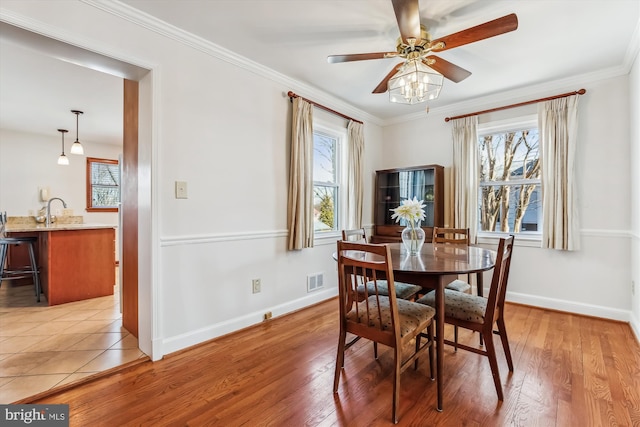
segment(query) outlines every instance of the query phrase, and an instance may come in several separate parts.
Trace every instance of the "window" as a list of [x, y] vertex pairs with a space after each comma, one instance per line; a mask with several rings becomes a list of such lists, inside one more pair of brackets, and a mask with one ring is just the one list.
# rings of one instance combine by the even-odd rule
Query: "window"
[[117, 160], [102, 159], [96, 158], [87, 158], [87, 176], [86, 180], [87, 192], [87, 211], [100, 212], [117, 212], [120, 200], [120, 168]]
[[542, 230], [542, 218], [541, 167], [539, 155], [539, 139], [536, 116], [523, 121], [484, 126], [479, 127], [479, 137], [478, 141], [481, 166], [479, 184], [479, 233], [515, 233], [540, 235]]
[[314, 229], [315, 233], [337, 232], [340, 228], [341, 220], [340, 208], [341, 204], [340, 166], [341, 150], [344, 132], [319, 125], [314, 122], [313, 180], [314, 190]]

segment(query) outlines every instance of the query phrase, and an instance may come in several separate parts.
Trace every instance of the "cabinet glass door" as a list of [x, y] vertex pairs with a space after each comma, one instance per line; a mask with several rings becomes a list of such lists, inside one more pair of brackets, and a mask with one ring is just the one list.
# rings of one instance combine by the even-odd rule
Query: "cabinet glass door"
[[[433, 168], [425, 170], [414, 170], [384, 173], [378, 174], [378, 182], [377, 191], [379, 192], [378, 196], [377, 217], [384, 220], [383, 225], [393, 225], [397, 223], [391, 217], [393, 213], [392, 210], [400, 205], [403, 200], [416, 198], [423, 201], [425, 205], [425, 219], [421, 225], [428, 227], [433, 227], [434, 221], [434, 192], [435, 176]], [[406, 225], [402, 219], [399, 225]]]

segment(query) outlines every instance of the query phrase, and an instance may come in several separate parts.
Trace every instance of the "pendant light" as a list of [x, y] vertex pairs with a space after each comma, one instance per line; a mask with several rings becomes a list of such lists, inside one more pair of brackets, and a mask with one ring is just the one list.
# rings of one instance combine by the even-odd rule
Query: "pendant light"
[[76, 139], [74, 143], [72, 145], [70, 151], [72, 154], [83, 155], [84, 153], [83, 147], [80, 142], [78, 138], [78, 119], [80, 114], [83, 114], [83, 112], [78, 110], [71, 110], [72, 113], [76, 114]]
[[61, 165], [69, 165], [69, 161], [64, 152], [64, 134], [68, 132], [68, 130], [64, 129], [58, 129], [59, 133], [60, 131], [62, 135], [62, 152], [59, 158], [58, 159], [58, 164]]

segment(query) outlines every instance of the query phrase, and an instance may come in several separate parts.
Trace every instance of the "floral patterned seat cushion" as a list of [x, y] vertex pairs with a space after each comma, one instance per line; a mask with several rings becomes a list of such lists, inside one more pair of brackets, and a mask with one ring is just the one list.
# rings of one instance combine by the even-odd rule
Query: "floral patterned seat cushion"
[[446, 285], [446, 288], [460, 292], [468, 293], [471, 289], [471, 286], [466, 282], [462, 280], [457, 279]]
[[[476, 323], [483, 323], [487, 304], [487, 299], [485, 298], [448, 289], [445, 289], [445, 317], [449, 317]], [[427, 294], [416, 301], [418, 303], [424, 304], [434, 308], [435, 304], [435, 291], [432, 291]]]
[[[392, 330], [391, 320], [390, 301], [388, 297], [380, 296], [379, 298], [381, 318], [378, 317], [378, 299], [374, 296], [370, 296], [367, 301], [358, 302], [358, 313], [354, 307], [347, 315], [348, 321], [363, 323], [367, 322], [367, 302], [369, 309], [369, 326], [382, 326], [383, 330], [388, 331]], [[401, 299], [396, 299], [400, 323], [400, 334], [402, 338], [416, 329], [419, 325], [423, 324], [433, 318], [436, 310], [429, 306]]]
[[[422, 290], [422, 287], [415, 285], [402, 282], [394, 282], [395, 288], [396, 297], [403, 299], [409, 299], [417, 293]], [[388, 288], [387, 280], [378, 280], [378, 294], [380, 295], [389, 296]], [[375, 286], [373, 282], [367, 282], [367, 289], [368, 295], [375, 295]], [[364, 286], [360, 285], [357, 290], [359, 294], [364, 295]]]

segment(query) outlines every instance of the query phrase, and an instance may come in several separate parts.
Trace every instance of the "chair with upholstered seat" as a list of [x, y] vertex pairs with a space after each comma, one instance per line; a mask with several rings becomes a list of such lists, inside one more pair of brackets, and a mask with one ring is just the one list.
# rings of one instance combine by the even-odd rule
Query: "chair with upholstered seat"
[[[469, 235], [469, 229], [455, 228], [434, 227], [433, 232], [432, 243], [436, 243], [453, 244], [469, 246], [470, 242]], [[455, 290], [461, 292], [470, 292], [471, 288], [470, 281], [470, 275], [467, 275], [467, 282], [457, 279], [446, 285], [447, 289]]]
[[[504, 306], [513, 247], [514, 237], [501, 238], [498, 246], [496, 260], [488, 298], [445, 289], [444, 301], [445, 309], [445, 323], [480, 333], [485, 337], [485, 350], [446, 340], [445, 343], [456, 347], [483, 355], [488, 357], [496, 390], [499, 400], [503, 401], [503, 392], [499, 374], [493, 335], [494, 333], [500, 336], [510, 373], [514, 370], [504, 319]], [[416, 302], [435, 307], [435, 292], [431, 291]], [[494, 325], [498, 326], [497, 331], [493, 331]]]
[[[417, 294], [422, 291], [422, 287], [417, 285], [401, 282], [395, 282], [395, 293], [398, 298], [410, 300], [414, 300]], [[347, 230], [342, 230], [342, 241], [352, 241], [356, 242], [367, 243], [366, 233], [363, 227], [359, 229]], [[382, 295], [388, 295], [388, 291], [386, 287], [386, 283], [382, 280], [378, 281], [379, 290]], [[364, 286], [363, 284], [360, 289], [360, 293], [363, 294]]]
[[[419, 357], [429, 349], [431, 377], [434, 380], [434, 349], [433, 318], [436, 310], [428, 306], [396, 297], [390, 251], [388, 245], [381, 245], [343, 241], [337, 241], [339, 290], [340, 329], [333, 390], [337, 394], [341, 375], [345, 360], [345, 351], [361, 337], [393, 348], [394, 363], [393, 382], [392, 422], [397, 423], [399, 403], [401, 373], [414, 363], [417, 370]], [[403, 351], [412, 340], [416, 340], [411, 353], [406, 359]], [[384, 296], [380, 291], [380, 277], [385, 277], [385, 287], [389, 292]], [[372, 283], [364, 288], [365, 298], [361, 299], [358, 288], [364, 283]], [[357, 336], [347, 344], [346, 338], [347, 332]], [[422, 341], [419, 337], [426, 337], [427, 341]]]

